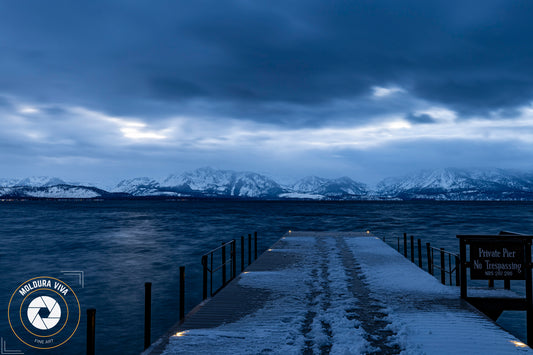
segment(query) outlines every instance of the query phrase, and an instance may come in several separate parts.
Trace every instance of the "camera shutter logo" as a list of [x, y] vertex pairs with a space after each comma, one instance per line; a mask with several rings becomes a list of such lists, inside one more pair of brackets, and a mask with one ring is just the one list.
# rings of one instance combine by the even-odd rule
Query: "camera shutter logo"
[[68, 341], [74, 334], [78, 328], [81, 316], [81, 311], [79, 301], [75, 293], [69, 285], [56, 278], [44, 276], [29, 279], [16, 288], [11, 297], [8, 307], [8, 321], [13, 332], [20, 341], [33, 348], [40, 349], [50, 349], [59, 347]]
[[27, 311], [27, 316], [31, 324], [36, 328], [42, 330], [48, 330], [56, 326], [61, 318], [61, 308], [58, 302], [54, 298], [47, 296], [39, 296], [32, 300], [29, 305]]

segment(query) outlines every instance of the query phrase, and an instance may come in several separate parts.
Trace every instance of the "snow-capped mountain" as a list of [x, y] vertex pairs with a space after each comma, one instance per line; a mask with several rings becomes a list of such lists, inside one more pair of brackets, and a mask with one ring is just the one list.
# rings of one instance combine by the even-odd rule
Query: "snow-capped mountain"
[[194, 197], [249, 198], [277, 198], [280, 193], [284, 192], [281, 186], [271, 179], [262, 175], [250, 172], [238, 172], [227, 170], [217, 170], [209, 167], [205, 167], [181, 174], [173, 174], [160, 181], [149, 178], [138, 178], [122, 181], [111, 191], [127, 193], [133, 196], [171, 196]]
[[381, 197], [407, 199], [458, 200], [533, 200], [533, 174], [499, 169], [467, 169], [445, 168], [447, 169], [427, 170], [399, 178], [388, 178], [378, 184], [376, 194]]
[[297, 192], [304, 193], [318, 193], [319, 190], [331, 180], [314, 176], [313, 176], [309, 176], [299, 180], [290, 186], [291, 189]]
[[156, 180], [147, 177], [143, 177], [139, 178], [135, 178], [120, 181], [111, 191], [111, 192], [132, 194], [134, 196], [144, 196], [157, 195], [159, 191], [159, 184]]
[[178, 175], [173, 174], [169, 176], [161, 182], [161, 186], [169, 188], [178, 189], [191, 192], [203, 191], [215, 194], [224, 194], [228, 192], [228, 188], [231, 184], [235, 177], [235, 172], [227, 170], [218, 170], [207, 167], [203, 167], [190, 172], [186, 172], [182, 174]]
[[10, 179], [0, 178], [0, 188], [15, 186], [16, 186], [19, 180], [15, 179]]
[[55, 177], [39, 176], [30, 177], [18, 180], [19, 179], [0, 179], [0, 187], [10, 187], [17, 186], [24, 187], [22, 186], [29, 187], [38, 187], [53, 186], [57, 185], [68, 184], [66, 182], [60, 179]]
[[293, 192], [285, 194], [283, 197], [295, 197], [306, 196], [310, 198], [318, 198], [353, 199], [365, 197], [368, 193], [366, 185], [355, 181], [350, 178], [345, 177], [334, 179], [327, 179], [314, 176], [309, 176], [297, 181], [297, 182], [288, 187]]
[[7, 198], [5, 197], [14, 198], [62, 198], [69, 199], [74, 198], [78, 199], [80, 198], [84, 199], [89, 198], [108, 197], [112, 194], [94, 187], [77, 186], [62, 184], [59, 185], [49, 186], [22, 186], [0, 187], [0, 197]]
[[208, 197], [249, 198], [278, 199], [276, 198], [322, 199], [340, 198], [345, 199], [361, 198], [367, 194], [366, 186], [346, 177], [335, 179], [327, 179], [316, 177], [307, 177], [290, 186], [284, 187], [270, 178], [253, 172], [238, 172], [227, 170], [221, 170], [205, 167], [178, 175], [171, 175], [159, 182], [149, 178], [140, 178], [122, 181], [111, 191], [116, 192], [124, 192], [136, 196], [175, 195], [181, 196]]
[[19, 188], [15, 190], [17, 194], [23, 197], [46, 198], [93, 198], [102, 197], [106, 193], [103, 191], [99, 191], [98, 189], [78, 186], [64, 185], [58, 185], [54, 186], [34, 187], [29, 187]]
[[207, 167], [177, 175], [171, 175], [157, 184], [157, 189], [159, 192], [170, 193], [175, 193], [184, 196], [229, 197], [256, 198], [277, 198], [280, 193], [284, 192], [283, 188], [276, 182], [265, 176], [251, 172], [238, 172], [227, 170], [218, 170]]
[[284, 192], [281, 186], [273, 180], [265, 176], [251, 172], [238, 172], [226, 170], [217, 170], [212, 168], [206, 167], [179, 175], [171, 175], [160, 183], [162, 189], [166, 189], [177, 192], [192, 194], [200, 193], [213, 196], [241, 197], [256, 198], [268, 198], [277, 197], [280, 193]]
[[107, 197], [112, 197], [112, 194], [102, 189], [92, 186], [79, 185], [75, 183], [68, 183], [61, 179], [56, 177], [41, 176], [35, 177], [36, 176], [22, 179], [0, 179], [0, 197], [7, 198], [58, 198], [73, 199], [71, 198], [81, 199]]

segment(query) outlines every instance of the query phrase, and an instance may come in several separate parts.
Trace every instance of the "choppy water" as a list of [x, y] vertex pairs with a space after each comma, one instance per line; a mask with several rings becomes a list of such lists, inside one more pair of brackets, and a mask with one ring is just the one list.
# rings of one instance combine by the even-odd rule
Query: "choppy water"
[[[324, 230], [357, 231], [370, 230], [381, 235], [398, 236], [405, 232], [433, 245], [458, 252], [457, 234], [495, 233], [504, 230], [533, 234], [533, 203], [371, 202], [261, 202], [205, 201], [164, 202], [158, 201], [108, 201], [104, 202], [20, 202], [0, 203], [0, 335], [6, 342], [6, 348], [22, 350], [27, 353], [85, 354], [85, 308], [97, 308], [97, 354], [137, 354], [143, 349], [143, 322], [144, 282], [153, 282], [153, 341], [176, 322], [178, 311], [178, 284], [179, 266], [186, 265], [186, 308], [190, 309], [201, 300], [201, 276], [200, 255], [224, 242], [258, 230], [260, 251], [266, 249], [288, 230]], [[85, 276], [85, 288], [75, 287], [83, 313], [79, 329], [68, 343], [55, 350], [33, 350], [20, 343], [12, 333], [7, 320], [7, 307], [12, 293], [24, 280], [43, 275], [57, 277], [76, 287], [78, 277], [61, 274], [66, 270], [82, 270]], [[521, 338], [525, 338], [525, 316], [520, 312], [508, 312], [501, 317], [500, 323]]]

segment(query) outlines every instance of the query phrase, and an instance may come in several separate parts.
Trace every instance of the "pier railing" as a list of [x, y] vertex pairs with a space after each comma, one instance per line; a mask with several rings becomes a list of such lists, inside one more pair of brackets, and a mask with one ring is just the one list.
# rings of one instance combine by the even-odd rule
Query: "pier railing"
[[[222, 244], [218, 247], [204, 254], [201, 259], [203, 270], [203, 287], [202, 296], [203, 300], [213, 296], [233, 280], [237, 275], [237, 254], [240, 254], [240, 266], [241, 272], [254, 260], [258, 258], [257, 249], [257, 232], [254, 233], [252, 238], [252, 234], [248, 234], [247, 243], [244, 236], [240, 236], [240, 252], [237, 251], [237, 240], [234, 239], [228, 242]], [[228, 267], [230, 272], [228, 278]]]
[[446, 280], [448, 280], [448, 285], [453, 285], [460, 286], [460, 258], [457, 254], [447, 251], [443, 248], [438, 248], [433, 246], [428, 242], [425, 246], [425, 254], [421, 239], [416, 239], [416, 248], [414, 237], [407, 238], [407, 234], [405, 232], [402, 238], [397, 236], [397, 250], [406, 257], [423, 269], [424, 267], [424, 253], [426, 261], [425, 263], [427, 272], [435, 276], [435, 269], [439, 269], [440, 279], [441, 283], [446, 285]]
[[[209, 282], [209, 295], [212, 296], [217, 293], [232, 280], [236, 277], [236, 240], [234, 239], [229, 242], [223, 243], [218, 247], [208, 252], [202, 256], [201, 261], [203, 269], [203, 299], [207, 298], [208, 289], [207, 285]], [[214, 276], [219, 272], [221, 276], [218, 283]], [[229, 279], [227, 276], [227, 269], [229, 265], [230, 272]], [[215, 286], [212, 285], [215, 281]], [[229, 248], [229, 253], [227, 252]]]
[[[430, 259], [430, 274], [435, 275], [434, 269], [436, 268], [440, 270], [440, 278], [442, 284], [446, 284], [446, 273], [449, 277], [449, 285], [452, 285], [452, 276], [455, 272], [455, 285], [460, 287], [460, 274], [459, 270], [460, 266], [460, 260], [459, 255], [444, 250], [444, 248], [438, 248], [430, 246], [428, 242], [428, 247], [429, 247], [431, 256], [427, 258], [429, 262]], [[434, 256], [436, 250], [440, 255], [440, 264], [435, 263], [435, 258]], [[446, 259], [448, 259], [448, 263], [446, 265]]]

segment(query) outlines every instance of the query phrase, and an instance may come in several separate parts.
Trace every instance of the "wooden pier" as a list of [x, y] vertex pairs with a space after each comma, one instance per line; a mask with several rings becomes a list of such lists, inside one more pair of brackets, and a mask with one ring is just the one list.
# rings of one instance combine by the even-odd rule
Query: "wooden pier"
[[[507, 332], [461, 298], [459, 287], [443, 285], [432, 276], [411, 262], [381, 240], [366, 233], [326, 232], [289, 232], [217, 294], [198, 305], [178, 324], [143, 353], [147, 355], [164, 354], [223, 354], [302, 353], [398, 354], [402, 352], [411, 354], [466, 353], [471, 354], [533, 352], [529, 347]], [[507, 297], [503, 291], [498, 291], [500, 297]]]

